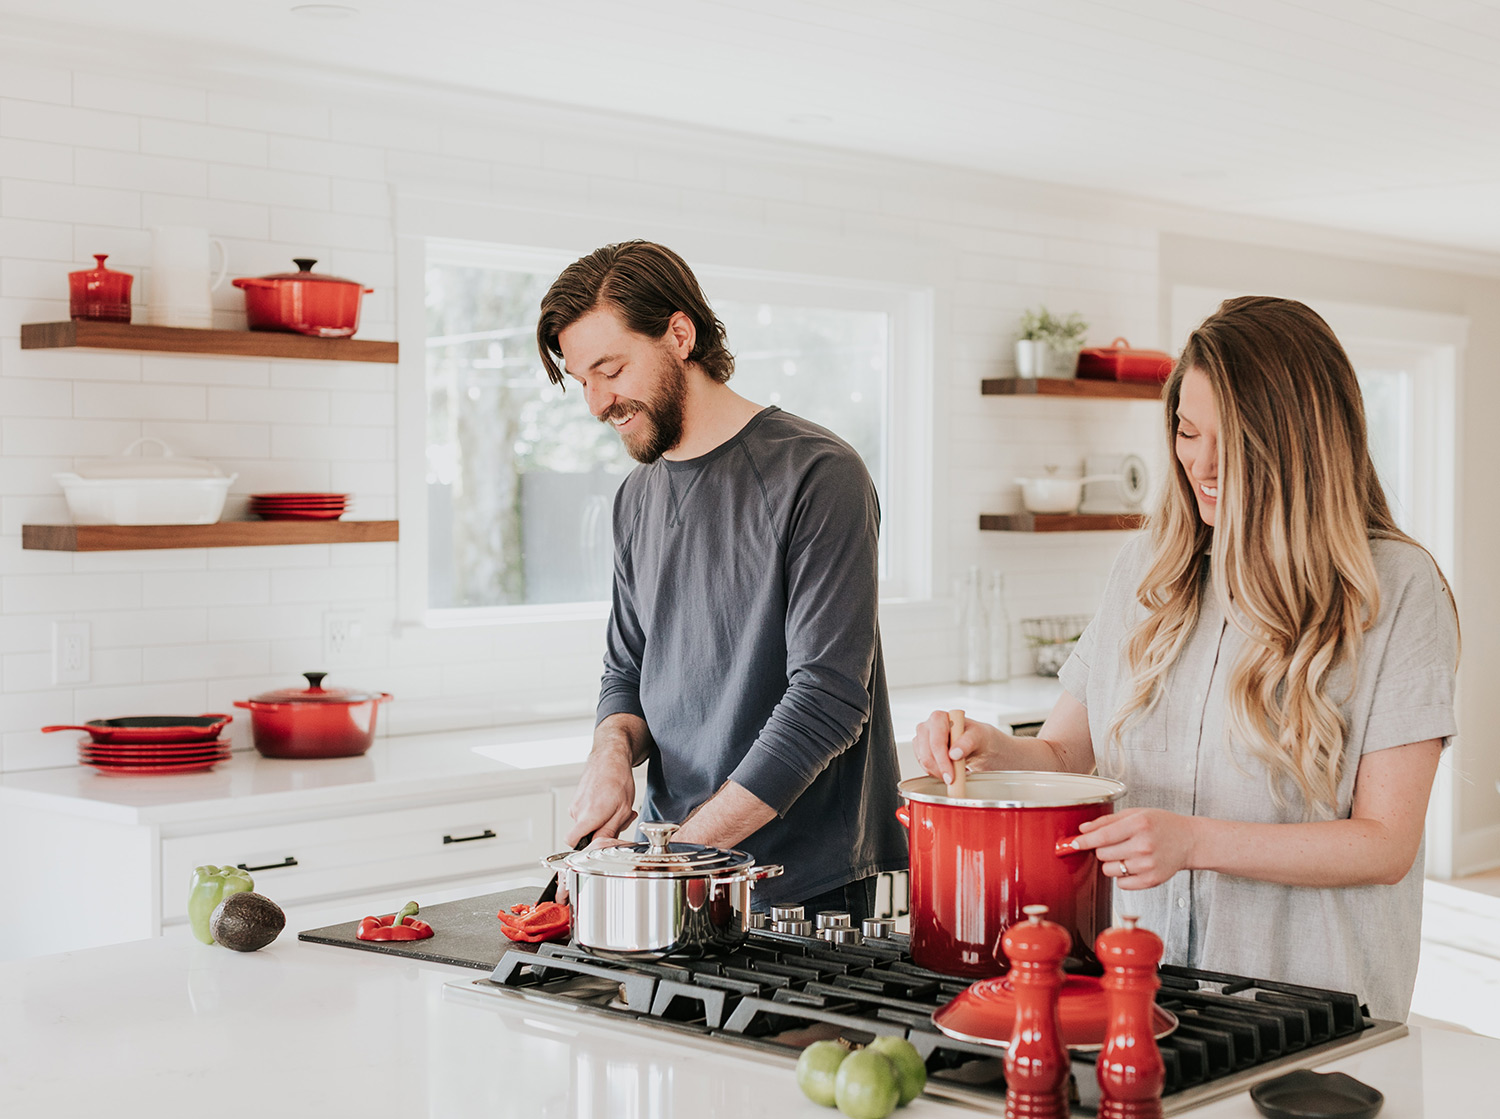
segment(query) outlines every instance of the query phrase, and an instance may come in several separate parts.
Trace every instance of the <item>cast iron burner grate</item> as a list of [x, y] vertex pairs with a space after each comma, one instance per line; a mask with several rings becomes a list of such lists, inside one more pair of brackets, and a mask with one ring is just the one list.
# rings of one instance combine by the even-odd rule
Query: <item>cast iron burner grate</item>
[[[752, 931], [743, 947], [731, 955], [708, 959], [618, 960], [568, 945], [543, 944], [537, 951], [509, 949], [488, 979], [462, 984], [463, 988], [586, 1008], [621, 1021], [663, 1027], [794, 1058], [813, 1040], [842, 1037], [859, 1045], [882, 1033], [908, 1037], [928, 1064], [929, 1094], [989, 1106], [1004, 1098], [1003, 1051], [951, 1038], [936, 1029], [930, 1016], [972, 982], [928, 971], [910, 962], [908, 937], [894, 936], [846, 946], [766, 931]], [[1178, 1016], [1179, 1028], [1159, 1043], [1167, 1072], [1163, 1111], [1173, 1114], [1247, 1088], [1252, 1083], [1297, 1067], [1308, 1067], [1406, 1034], [1404, 1025], [1369, 1019], [1353, 994], [1163, 965], [1157, 1001]], [[1072, 1056], [1075, 1112], [1092, 1114], [1098, 1101], [1092, 1053]]]

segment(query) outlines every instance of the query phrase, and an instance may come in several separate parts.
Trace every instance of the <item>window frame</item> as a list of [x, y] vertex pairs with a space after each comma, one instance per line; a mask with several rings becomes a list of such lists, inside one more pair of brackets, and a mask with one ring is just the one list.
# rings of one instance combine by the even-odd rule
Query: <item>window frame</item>
[[[933, 289], [889, 281], [695, 262], [692, 266], [710, 300], [752, 301], [885, 312], [889, 323], [886, 393], [883, 531], [888, 571], [879, 588], [882, 605], [929, 597], [932, 559], [928, 527], [932, 521]], [[397, 450], [398, 490], [401, 524], [397, 571], [398, 623], [432, 629], [562, 622], [597, 628], [609, 614], [609, 601], [432, 608], [428, 600], [428, 521], [426, 475], [426, 272], [431, 262], [559, 272], [585, 252], [472, 238], [411, 234], [397, 236], [398, 321], [403, 356], [397, 367], [397, 407], [416, 422], [398, 425]]]

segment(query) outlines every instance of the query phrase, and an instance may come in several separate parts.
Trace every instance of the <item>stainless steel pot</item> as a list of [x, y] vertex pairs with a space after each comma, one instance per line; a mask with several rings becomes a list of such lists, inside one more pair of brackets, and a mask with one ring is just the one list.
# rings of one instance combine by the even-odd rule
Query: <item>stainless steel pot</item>
[[544, 867], [564, 875], [573, 910], [573, 939], [578, 946], [605, 953], [630, 956], [707, 955], [732, 951], [744, 942], [752, 884], [784, 873], [779, 865], [754, 865], [754, 857], [744, 852], [669, 841], [680, 825], [652, 821], [639, 826], [649, 841], [552, 855], [543, 860]]

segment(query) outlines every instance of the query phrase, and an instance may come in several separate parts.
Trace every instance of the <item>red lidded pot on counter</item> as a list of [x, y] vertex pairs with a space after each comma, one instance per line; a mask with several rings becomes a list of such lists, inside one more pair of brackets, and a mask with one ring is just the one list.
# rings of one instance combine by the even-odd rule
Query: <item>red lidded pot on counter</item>
[[295, 258], [299, 272], [237, 278], [231, 282], [245, 292], [248, 329], [291, 332], [320, 337], [348, 337], [357, 332], [362, 295], [374, 291], [357, 282], [310, 271], [317, 261], [309, 258]]
[[250, 710], [255, 750], [267, 757], [305, 759], [362, 756], [373, 744], [379, 705], [394, 698], [388, 693], [321, 687], [326, 672], [304, 672], [310, 686], [306, 689], [288, 688], [263, 693], [246, 701], [235, 701], [234, 706]]
[[950, 975], [984, 977], [1003, 973], [1008, 965], [999, 941], [1007, 928], [1023, 918], [1023, 906], [1040, 903], [1071, 936], [1070, 958], [1092, 962], [1095, 937], [1111, 924], [1112, 887], [1093, 851], [1076, 851], [1066, 845], [1079, 834], [1080, 823], [1110, 813], [1127, 788], [1119, 781], [1091, 775], [1019, 771], [969, 773], [963, 798], [950, 796], [942, 780], [931, 777], [910, 778], [897, 786], [907, 803], [895, 813], [909, 831], [911, 939], [912, 961], [925, 968]]
[[70, 315], [73, 320], [83, 320], [130, 323], [131, 319], [131, 293], [134, 277], [130, 273], [106, 269], [104, 264], [108, 254], [93, 254], [97, 263], [96, 268], [69, 273], [70, 301]]

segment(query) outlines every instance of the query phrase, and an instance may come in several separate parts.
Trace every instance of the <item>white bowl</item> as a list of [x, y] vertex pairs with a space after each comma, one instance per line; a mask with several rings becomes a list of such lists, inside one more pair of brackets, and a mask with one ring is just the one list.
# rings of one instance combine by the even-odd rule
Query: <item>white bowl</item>
[[62, 485], [74, 524], [131, 525], [193, 525], [216, 523], [221, 515], [229, 487], [237, 477], [118, 478], [84, 478], [72, 473], [58, 473], [53, 476]]

